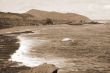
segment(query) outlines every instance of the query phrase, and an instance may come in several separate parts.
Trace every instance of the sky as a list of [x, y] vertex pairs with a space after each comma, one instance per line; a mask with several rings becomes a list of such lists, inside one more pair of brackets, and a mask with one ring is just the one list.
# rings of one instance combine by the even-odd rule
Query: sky
[[101, 20], [99, 19], [108, 20], [110, 19], [110, 0], [0, 0], [0, 11], [5, 12], [12, 12], [19, 13], [23, 13], [31, 9], [45, 10], [48, 11], [64, 12], [69, 13], [75, 13], [87, 16], [88, 17], [91, 19], [94, 19]]

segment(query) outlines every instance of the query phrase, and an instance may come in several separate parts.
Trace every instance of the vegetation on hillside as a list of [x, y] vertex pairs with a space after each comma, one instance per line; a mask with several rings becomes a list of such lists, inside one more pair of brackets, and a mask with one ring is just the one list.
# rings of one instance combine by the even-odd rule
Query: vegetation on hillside
[[35, 11], [31, 10], [26, 13], [21, 14], [17, 13], [13, 13], [7, 12], [9, 13], [1, 12], [0, 13], [0, 29], [3, 28], [11, 27], [16, 26], [31, 26], [42, 25], [46, 25], [61, 24], [72, 24], [70, 25], [78, 24], [82, 24], [89, 20], [90, 19], [84, 16], [72, 13], [67, 13], [63, 14], [65, 13], [51, 12], [42, 11], [34, 10]]

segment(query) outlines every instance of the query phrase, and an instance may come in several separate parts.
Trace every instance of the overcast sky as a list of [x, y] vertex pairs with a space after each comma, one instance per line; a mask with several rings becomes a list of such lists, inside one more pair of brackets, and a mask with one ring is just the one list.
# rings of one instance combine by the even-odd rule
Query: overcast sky
[[65, 12], [71, 12], [76, 13], [87, 16], [92, 19], [110, 19], [110, 0], [0, 0], [0, 11], [7, 12], [17, 12], [15, 13], [19, 12], [22, 13], [27, 11], [31, 9], [35, 9], [44, 10], [50, 11]]

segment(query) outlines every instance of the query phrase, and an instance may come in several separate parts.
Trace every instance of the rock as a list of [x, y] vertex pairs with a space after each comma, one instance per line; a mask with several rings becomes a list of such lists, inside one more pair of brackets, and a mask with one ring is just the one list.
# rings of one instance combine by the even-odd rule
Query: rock
[[61, 40], [61, 43], [66, 46], [72, 46], [77, 44], [77, 40], [74, 40], [70, 38], [65, 38]]
[[70, 38], [65, 38], [61, 40], [63, 42], [74, 41]]
[[57, 73], [58, 69], [58, 68], [54, 66], [56, 65], [49, 64], [45, 64], [41, 65], [37, 67], [32, 68], [28, 70], [25, 70], [18, 73]]

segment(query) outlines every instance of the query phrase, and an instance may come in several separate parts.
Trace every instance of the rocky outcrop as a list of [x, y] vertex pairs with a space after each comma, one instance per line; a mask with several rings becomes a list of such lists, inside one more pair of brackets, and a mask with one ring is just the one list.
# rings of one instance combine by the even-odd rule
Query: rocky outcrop
[[58, 68], [51, 64], [45, 64], [38, 66], [39, 67], [32, 68], [28, 70], [25, 70], [18, 73], [57, 73]]
[[42, 64], [42, 65], [32, 68], [27, 67], [23, 66], [19, 67], [8, 67], [0, 68], [0, 73], [57, 73], [58, 69], [58, 68], [51, 64]]

